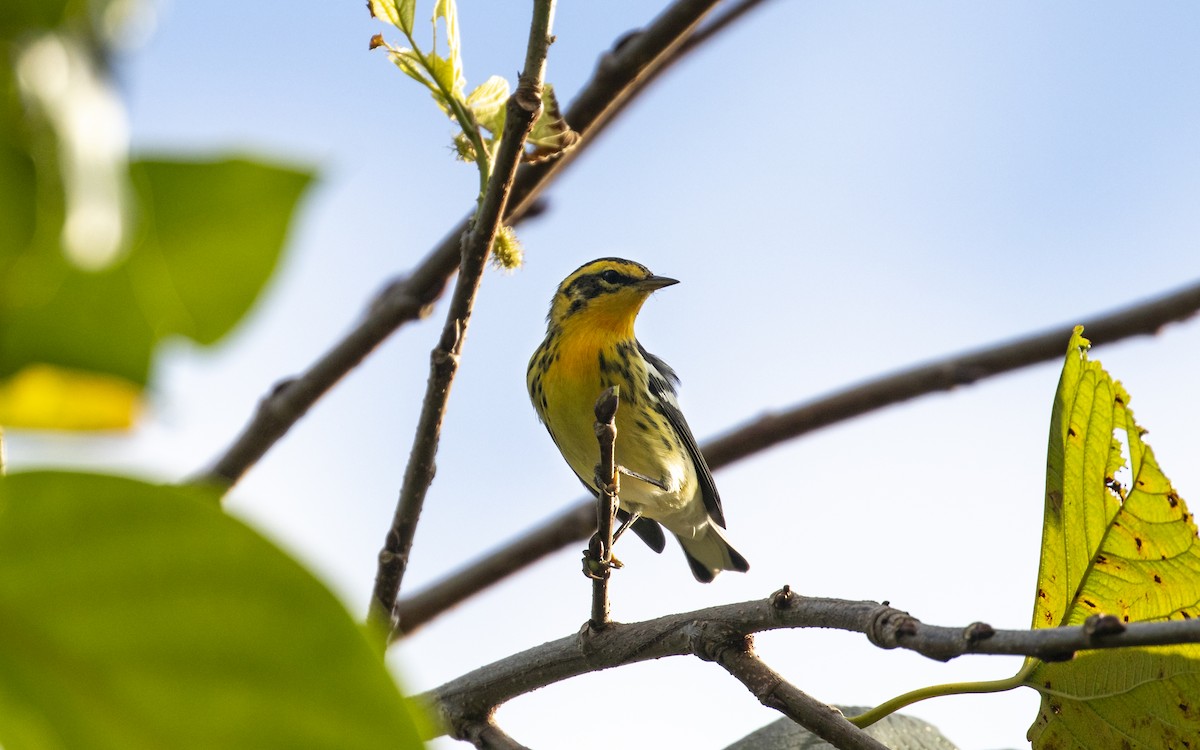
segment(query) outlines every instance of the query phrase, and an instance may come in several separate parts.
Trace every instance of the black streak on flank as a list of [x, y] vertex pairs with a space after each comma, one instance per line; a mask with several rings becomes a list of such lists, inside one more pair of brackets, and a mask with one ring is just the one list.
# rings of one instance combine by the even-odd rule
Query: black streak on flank
[[603, 351], [598, 353], [598, 364], [600, 373], [605, 374], [609, 372], [610, 368], [609, 364], [605, 356]]

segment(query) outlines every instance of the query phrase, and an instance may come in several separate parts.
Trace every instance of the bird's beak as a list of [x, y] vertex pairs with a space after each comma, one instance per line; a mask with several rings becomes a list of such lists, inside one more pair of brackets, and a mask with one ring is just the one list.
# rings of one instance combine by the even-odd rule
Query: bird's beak
[[677, 279], [661, 276], [653, 275], [638, 282], [638, 287], [643, 290], [650, 292], [679, 283]]

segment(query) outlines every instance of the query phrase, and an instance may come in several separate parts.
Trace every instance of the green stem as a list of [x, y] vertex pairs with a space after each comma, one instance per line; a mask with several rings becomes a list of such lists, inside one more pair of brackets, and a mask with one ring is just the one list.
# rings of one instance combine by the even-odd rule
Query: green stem
[[1024, 685], [1026, 678], [1038, 662], [1034, 659], [1027, 658], [1020, 671], [1011, 677], [999, 680], [950, 683], [920, 688], [893, 698], [857, 716], [848, 718], [851, 723], [860, 728], [865, 728], [893, 713], [909, 705], [929, 698], [953, 695], [1004, 692]]
[[484, 143], [479, 127], [474, 118], [455, 94], [444, 87], [428, 63], [425, 53], [421, 51], [411, 33], [404, 31], [406, 38], [428, 75], [429, 80], [435, 85], [450, 108], [463, 133], [472, 143], [476, 155], [475, 160], [479, 174], [479, 193], [477, 199], [477, 205], [482, 202], [491, 175], [492, 163], [489, 152]]

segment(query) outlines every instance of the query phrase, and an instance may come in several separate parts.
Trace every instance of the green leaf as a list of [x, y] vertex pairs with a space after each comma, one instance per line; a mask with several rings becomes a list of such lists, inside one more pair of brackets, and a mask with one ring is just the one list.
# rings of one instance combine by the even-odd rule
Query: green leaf
[[420, 53], [408, 48], [389, 47], [389, 59], [407, 75], [433, 91], [436, 97], [440, 92], [432, 81], [426, 76], [425, 71], [427, 67], [426, 61]]
[[[455, 0], [437, 0], [434, 7], [432, 18], [434, 38], [434, 49], [429, 57], [432, 64], [435, 60], [437, 65], [431, 64], [432, 71], [436, 79], [456, 98], [461, 100], [465, 89], [465, 78], [461, 56], [461, 42], [459, 33], [458, 16]], [[437, 24], [439, 18], [444, 20], [447, 45], [447, 57], [441, 57], [436, 54]]]
[[72, 2], [65, 0], [4, 0], [4, 12], [0, 14], [0, 40], [7, 40], [21, 37], [33, 30], [47, 30], [68, 21], [87, 22], [88, 3]]
[[467, 107], [479, 124], [490, 131], [497, 137], [502, 133], [506, 116], [506, 107], [510, 92], [509, 82], [501, 76], [493, 76], [475, 88], [468, 96], [466, 100]]
[[415, 0], [369, 0], [368, 6], [373, 16], [393, 25], [400, 29], [407, 35], [411, 35], [413, 30], [413, 21], [415, 5]]
[[413, 31], [415, 4], [416, 0], [397, 0], [396, 4], [400, 21], [400, 27], [406, 34], [411, 35]]
[[34, 472], [0, 479], [0, 741], [7, 750], [55, 748], [137, 749], [144, 748], [421, 748], [404, 700], [372, 647], [335, 597], [290, 558], [217, 507], [217, 493], [195, 488], [157, 487], [118, 477]]
[[[1191, 514], [1157, 463], [1128, 405], [1130, 396], [1086, 353], [1089, 343], [1078, 326], [1073, 334], [1056, 397], [1050, 432], [1042, 553], [1033, 623], [1035, 628], [1077, 625], [1093, 614], [1113, 614], [1128, 622], [1200, 617], [1200, 540]], [[1045, 663], [1030, 659], [1023, 671], [1024, 683], [1042, 693], [1042, 708], [1028, 735], [1037, 749], [1078, 750], [1111, 747], [1156, 749], [1183, 746], [1182, 740], [1200, 736], [1200, 644], [1088, 652], [1069, 662]], [[1113, 430], [1121, 432], [1127, 443], [1132, 481], [1127, 494], [1114, 483], [1114, 473], [1123, 461]]]
[[146, 382], [155, 345], [165, 337], [178, 334], [209, 345], [231, 330], [255, 302], [279, 261], [293, 209], [312, 177], [308, 172], [239, 159], [206, 162], [144, 161], [133, 163], [130, 176], [138, 196], [139, 220], [133, 245], [124, 260], [99, 272], [87, 272], [72, 265], [55, 246], [35, 248], [0, 278], [0, 378], [11, 375], [29, 364], [42, 363], [121, 376], [137, 384]]
[[[461, 100], [464, 83], [458, 76], [452, 61], [431, 52], [426, 57], [429, 73], [438, 86], [436, 99], [445, 97], [444, 92], [449, 92], [451, 98], [457, 98]], [[449, 106], [439, 103], [445, 112], [449, 113]]]

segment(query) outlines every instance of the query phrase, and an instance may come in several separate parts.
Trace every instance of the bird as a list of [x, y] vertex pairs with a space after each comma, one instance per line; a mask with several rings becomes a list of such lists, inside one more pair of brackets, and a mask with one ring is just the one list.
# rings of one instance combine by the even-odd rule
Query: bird
[[527, 388], [534, 407], [569, 466], [593, 494], [597, 493], [593, 479], [600, 455], [594, 427], [594, 402], [610, 386], [619, 386], [615, 455], [621, 476], [618, 514], [623, 522], [659, 553], [666, 544], [659, 523], [677, 538], [695, 578], [707, 584], [722, 570], [745, 572], [750, 568], [745, 558], [733, 548], [724, 534], [725, 517], [712, 475], [678, 404], [676, 389], [680, 381], [672, 368], [648, 351], [635, 338], [634, 323], [645, 301], [657, 290], [679, 283], [676, 279], [654, 275], [646, 266], [626, 259], [610, 257], [589, 261], [562, 280], [551, 301], [545, 338], [532, 355], [527, 372]]

